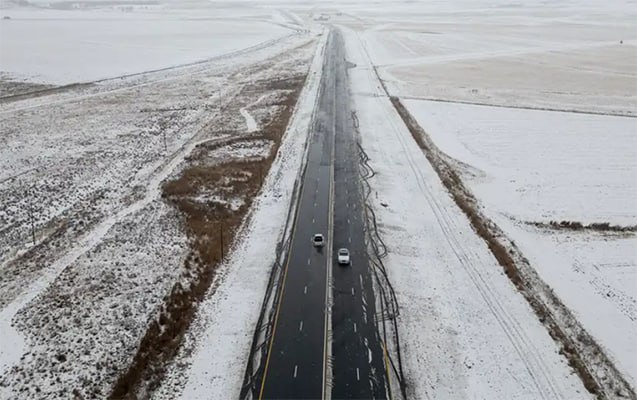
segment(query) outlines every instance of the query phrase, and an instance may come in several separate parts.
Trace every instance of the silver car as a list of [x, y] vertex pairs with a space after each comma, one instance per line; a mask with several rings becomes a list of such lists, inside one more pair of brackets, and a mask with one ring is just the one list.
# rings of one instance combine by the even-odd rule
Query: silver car
[[316, 247], [323, 247], [325, 242], [324, 237], [322, 234], [315, 234], [312, 239], [313, 245]]
[[338, 264], [343, 265], [349, 265], [350, 263], [350, 254], [349, 250], [345, 248], [342, 248], [338, 250], [337, 256], [338, 260]]

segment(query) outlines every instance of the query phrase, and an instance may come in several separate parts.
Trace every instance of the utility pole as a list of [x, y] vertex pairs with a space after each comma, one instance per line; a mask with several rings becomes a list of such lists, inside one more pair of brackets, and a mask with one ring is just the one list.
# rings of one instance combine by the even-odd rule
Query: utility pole
[[221, 262], [223, 262], [224, 258], [224, 249], [223, 230], [223, 222], [221, 222], [220, 225], [220, 246], [221, 258]]
[[35, 229], [34, 224], [33, 207], [31, 203], [29, 201], [29, 217], [31, 225], [32, 242], [34, 246], [35, 244]]

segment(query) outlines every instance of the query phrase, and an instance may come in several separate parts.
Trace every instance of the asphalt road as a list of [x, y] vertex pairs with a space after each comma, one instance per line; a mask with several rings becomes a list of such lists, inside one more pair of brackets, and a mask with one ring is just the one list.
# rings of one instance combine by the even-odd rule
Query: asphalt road
[[350, 107], [349, 90], [343, 41], [339, 31], [334, 31], [332, 51], [335, 62], [333, 73], [336, 79], [336, 90], [338, 101], [337, 111], [334, 117], [336, 122], [335, 137], [335, 150], [333, 242], [334, 255], [342, 247], [349, 248], [351, 256], [351, 264], [347, 266], [339, 266], [335, 258], [333, 265], [332, 350], [332, 399], [381, 399], [387, 397], [386, 388], [385, 358], [377, 332], [376, 311], [371, 273], [366, 248], [363, 213], [363, 203], [360, 184], [359, 159]]
[[[327, 42], [316, 117], [313, 123], [309, 152], [290, 250], [285, 267], [282, 287], [276, 313], [275, 326], [269, 348], [259, 398], [266, 399], [324, 399], [331, 387], [332, 398], [386, 398], [385, 374], [383, 353], [376, 331], [374, 297], [365, 244], [358, 167], [358, 152], [355, 145], [349, 102], [346, 67], [342, 37], [339, 31], [332, 29]], [[350, 248], [352, 262], [351, 266], [339, 266], [336, 261], [336, 250], [342, 247]], [[311, 240], [314, 233], [323, 233], [328, 241], [323, 249], [313, 248]], [[333, 381], [328, 385], [328, 351], [331, 344]], [[328, 340], [328, 321], [333, 325], [332, 344]], [[329, 292], [334, 297], [331, 313], [327, 306]], [[333, 273], [332, 287], [327, 283]]]

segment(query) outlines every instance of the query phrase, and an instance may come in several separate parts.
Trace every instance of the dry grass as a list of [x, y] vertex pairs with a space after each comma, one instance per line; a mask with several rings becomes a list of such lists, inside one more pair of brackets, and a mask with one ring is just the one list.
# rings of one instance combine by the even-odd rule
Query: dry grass
[[[577, 320], [555, 295], [550, 288], [543, 283], [534, 279], [528, 262], [512, 242], [505, 241], [499, 228], [489, 219], [481, 214], [474, 197], [455, 170], [403, 105], [397, 97], [389, 97], [392, 103], [413, 136], [458, 206], [466, 215], [475, 231], [484, 241], [513, 284], [517, 287], [530, 305], [551, 336], [561, 347], [560, 353], [568, 359], [569, 364], [578, 374], [587, 390], [601, 400], [609, 397], [624, 397], [635, 398], [635, 393], [594, 340], [581, 326]], [[613, 230], [609, 224], [594, 224], [587, 226], [577, 223], [564, 221], [560, 223], [555, 222], [551, 224], [564, 229], [578, 229]], [[601, 378], [596, 379], [586, 361], [588, 357], [594, 357], [595, 368], [601, 368]], [[560, 324], [554, 312], [560, 314]], [[565, 330], [563, 326], [568, 326], [572, 333]]]
[[[195, 149], [186, 161], [188, 165], [178, 178], [165, 183], [163, 187], [163, 197], [181, 211], [191, 244], [191, 251], [185, 262], [185, 276], [188, 286], [177, 282], [165, 299], [159, 318], [149, 321], [149, 327], [129, 368], [117, 381], [110, 396], [114, 399], [134, 399], [145, 396], [160, 384], [167, 362], [173, 358], [177, 351], [184, 335], [192, 321], [199, 303], [204, 297], [213, 280], [216, 269], [230, 248], [248, 212], [253, 199], [260, 189], [263, 181], [278, 151], [282, 136], [287, 126], [305, 79], [304, 75], [276, 81], [271, 85], [263, 85], [265, 89], [274, 88], [286, 91], [278, 112], [264, 128], [254, 134], [213, 144], [205, 144]], [[210, 152], [237, 142], [270, 139], [274, 144], [266, 157], [255, 159], [230, 159], [215, 165], [208, 165], [203, 161]], [[222, 202], [197, 200], [197, 195], [206, 191], [220, 193], [228, 199], [240, 198], [244, 201], [236, 208]]]
[[593, 231], [609, 233], [622, 233], [637, 232], [637, 226], [628, 226], [612, 225], [609, 223], [596, 223], [586, 224], [576, 221], [549, 221], [548, 223], [538, 222], [530, 222], [529, 224], [539, 228], [548, 228], [558, 230], [587, 231]]

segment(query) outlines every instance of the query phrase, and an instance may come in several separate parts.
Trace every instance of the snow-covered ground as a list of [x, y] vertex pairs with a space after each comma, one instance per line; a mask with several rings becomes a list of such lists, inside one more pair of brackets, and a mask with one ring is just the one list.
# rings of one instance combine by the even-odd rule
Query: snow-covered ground
[[558, 352], [558, 348], [524, 299], [505, 275], [485, 244], [473, 231], [468, 220], [456, 206], [429, 163], [383, 92], [356, 33], [348, 30], [346, 36], [348, 60], [357, 65], [350, 72], [355, 109], [359, 118], [362, 144], [376, 173], [370, 180], [380, 231], [390, 252], [385, 263], [401, 307], [399, 326], [406, 372], [411, 395], [416, 398], [556, 399], [589, 398], [582, 383]]
[[[184, 276], [183, 260], [190, 249], [179, 215], [161, 197], [161, 182], [178, 172], [182, 161], [199, 142], [228, 139], [229, 135], [245, 135], [269, 120], [277, 98], [267, 96], [269, 79], [303, 75], [313, 53], [313, 35], [287, 29], [287, 34], [274, 42], [266, 35], [258, 38], [261, 45], [200, 64], [67, 90], [39, 97], [1, 103], [0, 107], [0, 290], [0, 398], [28, 398], [106, 397], [116, 377], [128, 366], [149, 321], [155, 317], [166, 293]], [[263, 149], [232, 147], [225, 156], [251, 157], [269, 149], [266, 142]], [[188, 59], [175, 57], [175, 64], [184, 64]], [[35, 247], [32, 242], [32, 224], [35, 232]], [[161, 36], [154, 39], [161, 45]]]
[[532, 223], [548, 223], [552, 221], [575, 221], [586, 224], [607, 222], [619, 226], [637, 226], [637, 118], [529, 110], [411, 100], [404, 103], [443, 152], [461, 163], [458, 167], [489, 215], [517, 244], [543, 278], [574, 313], [583, 325], [600, 343], [634, 386], [637, 379], [637, 260], [637, 235], [633, 232], [568, 231], [538, 227]]
[[626, 115], [637, 115], [637, 87], [635, 63], [637, 56], [637, 7], [630, 1], [573, 0], [547, 3], [532, 1], [517, 4], [505, 1], [437, 1], [414, 5], [398, 4], [389, 11], [372, 7], [351, 9], [357, 19], [343, 22], [358, 29], [373, 61], [392, 93], [404, 96], [524, 107], [575, 110]]
[[562, 221], [579, 221], [585, 223], [608, 222], [614, 225], [637, 225], [637, 134], [637, 118], [505, 108], [413, 100], [405, 100], [404, 104], [442, 151], [453, 158], [469, 164], [465, 172], [475, 180], [473, 191], [484, 204], [508, 214], [521, 221], [535, 222]]
[[[159, 7], [127, 9], [108, 8], [68, 10], [15, 8], [0, 10], [0, 72], [14, 79], [57, 84], [92, 81], [205, 60], [217, 56], [249, 47], [270, 39], [275, 39], [289, 34], [291, 30], [279, 23], [279, 15], [252, 5], [219, 8], [212, 3], [195, 8], [189, 3], [172, 2]], [[5, 15], [9, 20], [1, 19]]]

